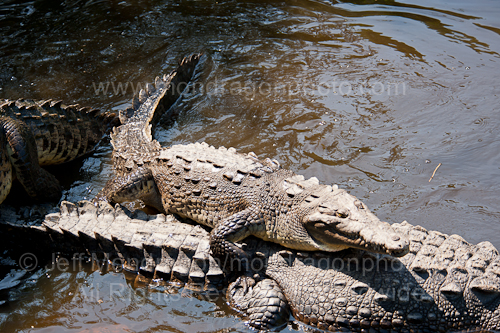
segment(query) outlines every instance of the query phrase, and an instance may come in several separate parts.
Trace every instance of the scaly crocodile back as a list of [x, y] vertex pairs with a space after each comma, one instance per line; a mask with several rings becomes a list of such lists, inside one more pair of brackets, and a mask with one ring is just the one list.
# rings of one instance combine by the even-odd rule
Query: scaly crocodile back
[[[455, 235], [450, 236], [404, 222], [393, 226], [411, 239], [410, 254], [401, 258], [373, 254], [360, 250], [348, 250], [336, 253], [318, 252], [300, 252], [254, 238], [248, 240], [245, 249], [252, 261], [250, 276], [268, 277], [257, 283], [248, 283], [248, 278], [241, 277], [228, 288], [228, 299], [233, 306], [250, 317], [252, 326], [262, 330], [287, 321], [289, 308], [297, 320], [322, 329], [382, 332], [386, 330], [422, 332], [489, 329], [500, 330], [499, 253], [488, 241], [472, 245]], [[31, 245], [39, 256], [55, 250], [69, 257], [82, 251], [95, 258], [105, 258], [124, 265], [126, 269], [149, 277], [184, 282], [195, 288], [225, 287], [232, 273], [231, 268], [223, 273], [223, 269], [209, 253], [209, 233], [201, 227], [179, 223], [175, 217], [162, 215], [149, 216], [140, 211], [133, 213], [119, 206], [114, 207], [102, 202], [96, 206], [89, 202], [71, 203], [63, 202], [59, 213], [45, 215], [42, 227], [23, 227], [0, 222], [0, 230], [10, 236], [5, 241], [21, 248], [24, 254]]]
[[93, 150], [105, 134], [110, 131], [112, 127], [120, 124], [117, 114], [73, 105], [66, 106], [60, 101], [45, 100], [37, 101], [21, 99], [17, 100], [4, 100], [0, 105], [0, 116], [11, 118], [12, 120], [25, 123], [33, 135], [36, 142], [39, 165], [43, 166], [63, 163], [80, 157]]
[[500, 256], [491, 243], [487, 242], [471, 245], [457, 235], [450, 236], [403, 222], [392, 227], [409, 237], [411, 242], [409, 254], [399, 259], [360, 252], [347, 252], [338, 256], [300, 254], [282, 251], [271, 255], [266, 273], [282, 288], [296, 318], [315, 327], [333, 331], [344, 328], [354, 331], [373, 330], [410, 330], [417, 332], [471, 329], [500, 329]]
[[56, 199], [60, 196], [61, 188], [57, 179], [39, 166], [63, 163], [77, 158], [93, 150], [105, 134], [114, 126], [119, 125], [119, 117], [114, 113], [103, 113], [98, 110], [86, 108], [82, 108], [77, 105], [66, 106], [59, 102], [48, 100], [43, 101], [23, 100], [4, 100], [0, 102], [0, 204], [4, 201], [10, 191], [14, 177], [17, 177], [29, 196], [41, 200]]

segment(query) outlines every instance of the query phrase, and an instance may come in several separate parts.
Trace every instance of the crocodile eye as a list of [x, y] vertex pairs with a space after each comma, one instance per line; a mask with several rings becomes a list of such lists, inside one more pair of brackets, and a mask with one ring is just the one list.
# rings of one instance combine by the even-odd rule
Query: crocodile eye
[[343, 218], [347, 218], [348, 216], [348, 212], [347, 212], [343, 210], [340, 210], [338, 211], [334, 214], [338, 217]]

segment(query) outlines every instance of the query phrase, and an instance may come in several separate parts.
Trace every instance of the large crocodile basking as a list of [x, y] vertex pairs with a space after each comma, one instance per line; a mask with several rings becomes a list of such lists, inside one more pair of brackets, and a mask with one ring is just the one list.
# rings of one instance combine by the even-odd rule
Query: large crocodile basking
[[487, 241], [473, 246], [457, 235], [450, 236], [405, 223], [392, 225], [396, 230], [410, 239], [410, 253], [401, 258], [371, 253], [363, 250], [349, 249], [338, 252], [300, 252], [254, 238], [248, 238], [244, 248], [251, 261], [250, 272], [253, 277], [235, 275], [231, 269], [224, 271], [222, 265], [209, 252], [209, 232], [201, 227], [180, 222], [172, 215], [149, 216], [142, 212], [133, 213], [120, 206], [114, 207], [102, 202], [96, 206], [89, 202], [71, 203], [63, 202], [59, 213], [47, 214], [41, 226], [30, 227], [6, 223], [0, 224], [0, 231], [11, 236], [3, 242], [3, 246], [35, 251], [38, 258], [57, 250], [68, 257], [83, 252], [95, 258], [105, 258], [148, 277], [183, 282], [198, 288], [225, 288], [233, 280], [227, 291], [227, 300], [248, 318], [250, 325], [258, 329], [267, 329], [288, 323], [290, 312], [299, 321], [321, 329], [382, 332], [391, 330], [416, 332], [470, 330], [500, 330], [500, 257], [498, 251]]
[[260, 305], [271, 289], [275, 299], [282, 293], [288, 302], [293, 316], [300, 321], [323, 330], [337, 331], [343, 329], [356, 332], [379, 331], [442, 332], [464, 330], [500, 330], [500, 255], [490, 242], [472, 245], [456, 234], [451, 236], [404, 223], [394, 225], [395, 229], [409, 236], [411, 241], [411, 253], [401, 258], [383, 257], [360, 251], [347, 252], [339, 255], [317, 254], [311, 256], [306, 253], [272, 250], [264, 256], [267, 260], [266, 278], [256, 284], [254, 280], [247, 276], [240, 278], [229, 287], [229, 300], [239, 309], [250, 316], [250, 323], [257, 328], [266, 327], [271, 323], [266, 313], [272, 312]]
[[120, 114], [122, 125], [114, 129], [110, 136], [113, 147], [113, 162], [116, 175], [97, 196], [95, 200], [116, 203], [139, 200], [163, 213], [172, 213], [189, 218], [213, 229], [210, 237], [211, 249], [217, 257], [246, 258], [245, 252], [233, 243], [252, 235], [294, 249], [311, 251], [318, 250], [335, 252], [350, 247], [365, 249], [374, 252], [402, 256], [408, 252], [408, 240], [395, 232], [387, 222], [380, 221], [361, 201], [336, 186], [320, 185], [316, 177], [308, 179], [280, 167], [277, 161], [258, 159], [254, 153], [242, 154], [231, 148], [215, 148], [205, 143], [196, 143], [163, 148], [151, 135], [151, 120], [162, 110], [157, 107], [163, 97], [162, 86], [158, 85], [142, 91], [134, 106]]
[[[102, 112], [96, 109], [85, 108], [77, 105], [66, 106], [60, 101], [45, 100], [41, 101], [23, 100], [2, 100], [0, 106], [0, 204], [4, 201], [10, 191], [14, 176], [18, 179], [25, 189], [29, 196], [36, 198], [51, 199], [56, 199], [60, 196], [61, 188], [57, 179], [40, 166], [59, 164], [76, 159], [92, 151], [104, 136], [115, 126], [120, 125], [120, 120], [125, 116], [110, 112]], [[198, 55], [180, 60], [178, 67], [168, 75], [156, 78], [155, 83], [158, 92], [155, 107], [157, 116], [161, 116], [175, 103], [191, 78], [199, 59]], [[141, 94], [138, 98], [134, 99], [134, 104], [143, 102]]]

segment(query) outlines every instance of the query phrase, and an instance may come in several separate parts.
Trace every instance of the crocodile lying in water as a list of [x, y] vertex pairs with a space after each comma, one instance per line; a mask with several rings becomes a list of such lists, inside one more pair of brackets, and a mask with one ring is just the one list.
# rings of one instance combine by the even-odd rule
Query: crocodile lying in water
[[123, 113], [122, 125], [114, 129], [110, 136], [113, 147], [113, 162], [116, 175], [97, 196], [95, 200], [116, 203], [139, 200], [161, 212], [177, 214], [212, 228], [210, 239], [211, 248], [215, 256], [245, 259], [247, 254], [233, 243], [252, 235], [294, 249], [311, 251], [318, 250], [335, 252], [350, 247], [399, 256], [406, 254], [408, 250], [408, 240], [395, 232], [387, 222], [382, 222], [358, 199], [335, 186], [320, 185], [316, 177], [308, 179], [280, 167], [277, 161], [258, 159], [254, 153], [245, 154], [237, 153], [234, 148], [215, 148], [205, 143], [197, 143], [163, 148], [151, 137], [150, 122], [157, 110], [158, 101], [161, 97], [161, 89], [151, 87], [142, 92], [138, 102]]
[[118, 115], [114, 113], [104, 113], [94, 109], [84, 108], [77, 105], [65, 106], [61, 101], [3, 100], [0, 107], [0, 204], [4, 201], [10, 191], [14, 177], [20, 181], [29, 196], [36, 198], [55, 199], [60, 195], [61, 189], [58, 180], [41, 166], [58, 164], [73, 160], [84, 155], [95, 148], [104, 135], [114, 126], [119, 125]]
[[[82, 156], [93, 150], [105, 134], [109, 133], [114, 126], [120, 125], [120, 117], [114, 112], [101, 112], [95, 109], [84, 108], [77, 105], [66, 106], [60, 101], [5, 100], [0, 102], [0, 204], [4, 201], [10, 191], [14, 175], [18, 179], [25, 189], [29, 196], [36, 198], [51, 199], [56, 199], [60, 196], [61, 186], [54, 176], [40, 166], [59, 164], [73, 160]], [[181, 60], [177, 69], [162, 78], [157, 77], [155, 83], [162, 95], [155, 106], [158, 116], [164, 113], [176, 101], [191, 78], [199, 57], [191, 57]], [[135, 99], [133, 103], [140, 103], [140, 99]]]
[[[4, 246], [21, 246], [25, 252], [30, 245], [40, 255], [59, 250], [69, 257], [82, 251], [95, 258], [105, 258], [148, 277], [183, 282], [198, 288], [227, 287], [229, 279], [236, 280], [227, 289], [227, 297], [232, 306], [248, 316], [249, 324], [258, 329], [266, 329], [288, 323], [290, 313], [301, 322], [324, 330], [375, 331], [404, 331], [419, 332], [487, 329], [500, 331], [500, 257], [498, 251], [487, 241], [473, 246], [457, 235], [450, 236], [405, 223], [392, 225], [396, 230], [410, 239], [410, 253], [402, 258], [374, 254], [362, 250], [350, 249], [335, 253], [323, 252], [300, 252], [250, 237], [243, 247], [251, 260], [250, 271], [253, 277], [239, 276], [211, 256], [209, 248], [209, 233], [200, 226], [181, 223], [172, 215], [149, 216], [142, 212], [132, 213], [119, 206], [115, 208], [103, 202], [96, 206], [88, 202], [75, 204], [63, 202], [60, 212], [46, 215], [42, 226], [28, 227], [10, 224], [0, 224], [0, 229], [10, 235]], [[23, 239], [22, 245], [16, 240]]]

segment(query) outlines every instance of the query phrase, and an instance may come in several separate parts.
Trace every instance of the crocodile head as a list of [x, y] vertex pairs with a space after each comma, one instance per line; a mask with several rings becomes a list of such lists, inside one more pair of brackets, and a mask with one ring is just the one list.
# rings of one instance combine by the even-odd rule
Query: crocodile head
[[401, 256], [409, 252], [409, 242], [407, 238], [399, 234], [386, 222], [381, 221], [360, 201], [355, 197], [349, 194], [344, 190], [334, 188], [334, 189], [313, 197], [312, 207], [302, 219], [304, 225], [316, 248], [325, 251], [338, 251], [349, 247], [362, 249], [372, 252]]

